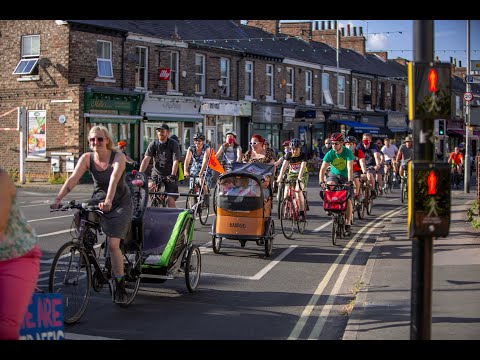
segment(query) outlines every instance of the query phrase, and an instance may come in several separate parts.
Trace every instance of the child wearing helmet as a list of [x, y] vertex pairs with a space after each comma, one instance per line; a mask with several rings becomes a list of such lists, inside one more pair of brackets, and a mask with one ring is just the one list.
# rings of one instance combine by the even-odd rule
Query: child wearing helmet
[[[301, 142], [299, 138], [295, 138], [290, 141], [290, 152], [286, 154], [279, 174], [276, 181], [280, 184], [283, 180], [283, 175], [287, 170], [287, 180], [298, 180], [295, 189], [296, 190], [295, 195], [299, 202], [299, 215], [301, 221], [305, 221], [305, 200], [303, 191], [308, 183], [307, 158], [305, 153], [301, 151]], [[287, 194], [288, 188], [286, 187], [285, 189], [284, 198]]]
[[122, 152], [125, 155], [127, 163], [131, 164], [134, 166], [136, 166], [136, 161], [135, 161], [129, 157], [128, 153], [127, 155], [125, 148], [126, 149], [127, 142], [123, 140], [120, 140], [117, 144], [118, 150]]
[[[184, 177], [189, 179], [190, 175], [194, 176], [198, 176], [200, 180], [206, 170], [206, 184], [204, 190], [207, 195], [211, 186], [211, 179], [213, 174], [211, 169], [207, 166], [210, 155], [211, 149], [209, 145], [205, 143], [205, 136], [201, 133], [196, 133], [193, 138], [194, 144], [189, 147], [186, 154], [184, 166]], [[190, 177], [190, 188], [193, 188], [194, 182], [193, 184], [194, 179]]]

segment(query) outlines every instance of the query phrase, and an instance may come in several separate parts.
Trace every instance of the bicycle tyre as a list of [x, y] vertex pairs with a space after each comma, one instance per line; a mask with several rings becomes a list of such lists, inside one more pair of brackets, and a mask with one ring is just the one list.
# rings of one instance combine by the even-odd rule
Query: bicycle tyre
[[401, 202], [404, 203], [405, 201], [405, 195], [406, 185], [404, 179], [402, 179], [401, 182]]
[[299, 233], [302, 234], [305, 232], [306, 226], [307, 211], [305, 209], [304, 211], [305, 217], [305, 221], [300, 221], [300, 219], [297, 220], [297, 228]]
[[201, 254], [200, 250], [197, 245], [192, 245], [188, 250], [187, 256], [185, 264], [185, 276], [186, 286], [189, 292], [192, 293], [196, 291], [200, 279], [201, 273]]
[[127, 249], [123, 245], [124, 259], [125, 289], [127, 293], [127, 298], [125, 303], [119, 303], [118, 305], [123, 308], [127, 307], [131, 304], [138, 292], [141, 281], [141, 277], [140, 277], [142, 268], [143, 260], [140, 246], [138, 244], [134, 244], [134, 249]]
[[[92, 286], [92, 278], [90, 262], [86, 253], [75, 242], [70, 241], [62, 245], [55, 255], [51, 267], [49, 275], [49, 292], [62, 294], [63, 298], [63, 306], [64, 320], [65, 324], [72, 324], [78, 322], [85, 312], [87, 308], [90, 298], [90, 290]], [[81, 282], [78, 280], [85, 280], [85, 283]], [[72, 273], [74, 277], [68, 276]]]
[[281, 215], [280, 219], [282, 232], [287, 239], [291, 239], [293, 235], [295, 223], [294, 214], [293, 203], [291, 199], [283, 199], [281, 207]]
[[218, 183], [217, 183], [214, 188], [213, 197], [212, 201], [213, 211], [216, 216], [217, 213], [217, 197], [218, 187]]
[[336, 245], [337, 235], [338, 225], [338, 221], [336, 216], [333, 217], [332, 226], [331, 234], [332, 244], [335, 245]]
[[284, 182], [280, 183], [279, 187], [277, 191], [278, 198], [277, 205], [277, 216], [279, 220], [281, 217], [281, 205], [283, 201], [284, 192], [285, 186]]
[[208, 221], [210, 207], [208, 202], [205, 201], [205, 196], [204, 199], [202, 203], [200, 204], [199, 205], [197, 209], [200, 222], [203, 225], [207, 225], [207, 221]]
[[[356, 200], [357, 215], [360, 220], [364, 218], [365, 216], [365, 212], [364, 199], [360, 200], [361, 196], [360, 195], [357, 201]], [[360, 187], [361, 191], [361, 194], [364, 194], [365, 190], [364, 188]], [[353, 220], [353, 215], [352, 218]]]
[[214, 253], [216, 254], [220, 253], [222, 241], [222, 238], [214, 235], [212, 237], [212, 248]]
[[273, 244], [274, 228], [274, 222], [272, 218], [270, 225], [270, 228], [268, 229], [267, 236], [264, 241], [265, 253], [266, 257], [270, 257], [272, 253]]
[[[187, 196], [185, 208], [187, 209], [191, 209], [196, 202], [196, 198], [192, 196]], [[188, 193], [189, 195], [193, 195], [194, 194], [194, 190], [192, 189], [190, 189]]]

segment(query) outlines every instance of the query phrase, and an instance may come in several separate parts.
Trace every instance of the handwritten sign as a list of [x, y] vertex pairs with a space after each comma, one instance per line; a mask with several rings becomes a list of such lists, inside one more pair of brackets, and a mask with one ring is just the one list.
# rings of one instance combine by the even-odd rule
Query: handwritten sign
[[34, 293], [33, 295], [26, 314], [20, 329], [20, 340], [64, 340], [65, 338], [63, 316], [63, 309], [62, 294], [43, 293]]

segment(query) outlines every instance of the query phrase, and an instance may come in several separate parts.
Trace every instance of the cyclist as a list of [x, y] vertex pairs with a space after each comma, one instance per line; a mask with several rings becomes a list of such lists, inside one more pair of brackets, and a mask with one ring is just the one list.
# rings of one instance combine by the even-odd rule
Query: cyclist
[[365, 162], [365, 157], [363, 151], [359, 149], [356, 149], [357, 143], [358, 142], [355, 136], [347, 136], [345, 140], [345, 146], [351, 150], [354, 156], [353, 165], [354, 182], [355, 188], [354, 193], [355, 191], [355, 197], [358, 198], [360, 191], [360, 178], [366, 180], [366, 174], [367, 172]]
[[[179, 164], [180, 155], [180, 151], [178, 142], [169, 138], [170, 131], [168, 124], [162, 124], [161, 126], [156, 128], [158, 139], [151, 142], [148, 146], [139, 169], [140, 172], [145, 172], [152, 158], [153, 158], [154, 164], [152, 171], [152, 176], [160, 176], [167, 179], [161, 181], [164, 182], [165, 192], [178, 193], [177, 173]], [[168, 195], [167, 202], [169, 208], [176, 208], [176, 203], [177, 195]], [[149, 180], [149, 188], [155, 185]]]
[[135, 161], [129, 157], [125, 150], [127, 144], [126, 141], [122, 140], [117, 143], [118, 149], [120, 151], [124, 154], [126, 158], [126, 162], [134, 166], [136, 166], [136, 161]]
[[111, 134], [105, 126], [93, 126], [89, 132], [90, 148], [94, 151], [84, 153], [80, 158], [72, 174], [63, 185], [50, 208], [55, 209], [60, 207], [61, 201], [76, 185], [85, 172], [89, 170], [94, 181], [94, 190], [92, 198], [89, 203], [98, 205], [103, 214], [100, 218], [102, 230], [108, 238], [108, 246], [111, 256], [112, 265], [117, 287], [115, 302], [120, 303], [125, 303], [127, 299], [125, 288], [123, 255], [120, 246], [121, 239], [126, 239], [130, 226], [133, 214], [132, 198], [129, 188], [124, 179], [126, 157], [120, 152], [115, 150]]
[[413, 154], [413, 143], [412, 138], [410, 135], [405, 138], [404, 142], [405, 143], [400, 146], [396, 159], [397, 166], [399, 167], [399, 173], [400, 177], [404, 177], [404, 175], [407, 165], [408, 161], [412, 160]]
[[462, 168], [464, 163], [464, 159], [463, 155], [460, 151], [460, 147], [456, 146], [453, 152], [451, 152], [448, 159], [448, 163], [452, 165], [451, 171], [453, 175], [456, 167], [457, 168], [457, 172], [459, 175], [463, 173], [463, 169]]
[[[350, 237], [351, 231], [352, 211], [353, 209], [351, 200], [353, 187], [353, 169], [354, 155], [350, 149], [344, 146], [344, 135], [338, 132], [331, 134], [330, 139], [333, 148], [325, 154], [319, 174], [319, 182], [323, 192], [327, 185], [348, 184], [346, 219], [345, 234]], [[325, 178], [326, 169], [330, 166], [330, 171], [326, 179]]]
[[385, 138], [383, 147], [381, 147], [380, 151], [384, 154], [385, 172], [386, 174], [388, 171], [389, 164], [392, 168], [393, 172], [393, 179], [391, 180], [395, 181], [396, 177], [396, 156], [398, 152], [398, 148], [395, 144], [391, 144], [391, 139], [387, 138]]
[[[303, 193], [304, 190], [308, 181], [309, 174], [306, 168], [307, 167], [306, 154], [301, 151], [301, 144], [300, 139], [295, 138], [290, 141], [290, 146], [291, 152], [287, 153], [283, 162], [277, 181], [279, 183], [283, 181], [283, 175], [287, 170], [287, 180], [296, 180], [300, 179], [302, 181], [297, 181], [295, 189], [295, 195], [299, 205], [299, 213], [300, 221], [305, 221], [305, 201]], [[283, 197], [285, 197], [288, 190], [286, 187]]]
[[[200, 180], [206, 170], [206, 174], [205, 181], [203, 190], [206, 195], [205, 198], [207, 204], [209, 200], [208, 196], [211, 180], [213, 174], [211, 169], [207, 166], [211, 151], [212, 151], [211, 147], [205, 143], [205, 136], [201, 133], [196, 133], [193, 138], [194, 144], [187, 149], [184, 166], [184, 177], [189, 179], [190, 175], [197, 176]], [[194, 189], [194, 179], [190, 177], [190, 189]]]
[[229, 168], [233, 162], [241, 162], [242, 158], [242, 149], [240, 145], [236, 141], [237, 135], [235, 131], [229, 130], [226, 134], [226, 141], [220, 147], [215, 155], [217, 159], [221, 159], [222, 166]]
[[364, 133], [362, 136], [362, 143], [358, 144], [356, 148], [362, 150], [365, 156], [365, 162], [367, 170], [367, 176], [370, 186], [372, 190], [373, 198], [377, 196], [375, 189], [375, 177], [377, 173], [381, 167], [381, 161], [382, 161], [380, 153], [375, 143], [372, 146], [372, 135], [369, 133]]
[[331, 142], [330, 137], [327, 137], [325, 140], [324, 145], [321, 150], [321, 156], [323, 160], [323, 158], [326, 154], [326, 153], [332, 149], [332, 145]]

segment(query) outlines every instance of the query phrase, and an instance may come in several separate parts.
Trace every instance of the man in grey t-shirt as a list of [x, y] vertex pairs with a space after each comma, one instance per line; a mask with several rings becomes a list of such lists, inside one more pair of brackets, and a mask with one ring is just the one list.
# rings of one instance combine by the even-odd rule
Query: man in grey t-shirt
[[410, 135], [405, 138], [404, 144], [401, 145], [397, 154], [396, 161], [397, 159], [397, 164], [399, 164], [399, 174], [402, 178], [404, 176], [404, 172], [406, 168], [408, 161], [412, 160], [413, 154], [413, 141], [411, 136]]
[[[153, 157], [152, 177], [158, 176], [167, 177], [163, 182], [166, 192], [178, 193], [177, 173], [180, 156], [179, 143], [169, 138], [169, 126], [163, 123], [160, 127], [156, 128], [158, 139], [151, 142], [148, 147], [139, 169], [140, 172], [144, 172]], [[175, 208], [177, 196], [168, 196], [167, 201], [169, 208]]]

